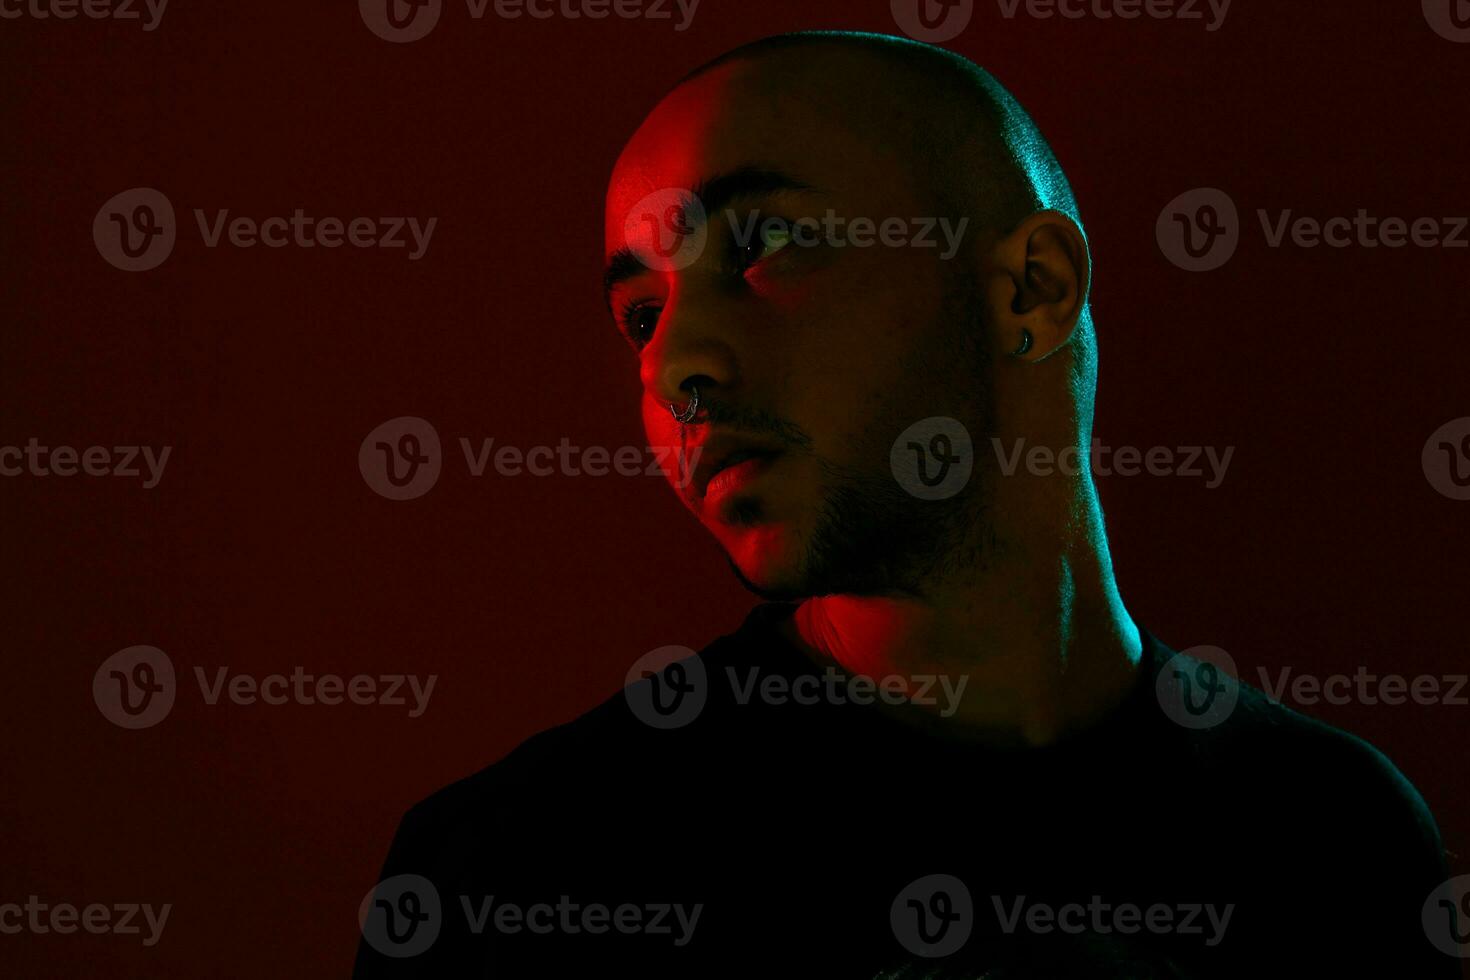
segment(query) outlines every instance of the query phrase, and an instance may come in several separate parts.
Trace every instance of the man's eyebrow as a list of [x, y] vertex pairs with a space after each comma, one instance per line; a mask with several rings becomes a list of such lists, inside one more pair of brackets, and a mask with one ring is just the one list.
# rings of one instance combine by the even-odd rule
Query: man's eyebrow
[[625, 246], [617, 249], [608, 260], [603, 277], [604, 295], [605, 303], [611, 311], [611, 293], [617, 285], [647, 271], [646, 267], [631, 248]]
[[[700, 202], [707, 219], [715, 213], [742, 199], [784, 192], [809, 192], [817, 189], [799, 178], [776, 169], [756, 166], [745, 166], [699, 181], [691, 191], [691, 196]], [[619, 284], [646, 271], [646, 267], [631, 248], [624, 246], [614, 251], [608, 260], [603, 277], [604, 297], [610, 307], [610, 293]]]
[[703, 180], [694, 187], [693, 193], [703, 206], [706, 215], [710, 215], [743, 198], [767, 195], [784, 191], [804, 192], [815, 190], [812, 186], [799, 178], [775, 169], [752, 166], [745, 166], [724, 174]]

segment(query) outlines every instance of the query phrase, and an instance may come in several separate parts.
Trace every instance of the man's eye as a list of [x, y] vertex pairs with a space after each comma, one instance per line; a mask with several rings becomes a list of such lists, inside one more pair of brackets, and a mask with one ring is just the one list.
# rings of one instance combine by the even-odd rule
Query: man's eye
[[632, 303], [624, 307], [619, 317], [619, 327], [635, 350], [640, 350], [650, 342], [657, 324], [660, 311], [658, 307], [643, 303]]
[[742, 271], [746, 270], [788, 246], [793, 241], [790, 227], [778, 226], [760, 228], [755, 237], [749, 242], [737, 247], [737, 256], [739, 265]]

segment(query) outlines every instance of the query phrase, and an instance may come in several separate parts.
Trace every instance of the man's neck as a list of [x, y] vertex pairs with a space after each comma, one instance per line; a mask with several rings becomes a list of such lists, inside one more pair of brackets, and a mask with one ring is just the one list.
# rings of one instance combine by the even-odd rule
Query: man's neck
[[[1026, 746], [1046, 745], [1105, 720], [1135, 686], [1142, 649], [1140, 634], [1118, 596], [1099, 513], [1094, 528], [1063, 542], [1033, 542], [1033, 548], [1006, 548], [969, 582], [927, 588], [923, 597], [831, 595], [806, 599], [781, 626], [783, 633], [817, 663], [875, 679], [902, 678], [913, 695], [928, 677], [944, 680], [950, 692], [964, 685], [955, 703], [920, 712], [898, 712], [955, 737]], [[930, 692], [947, 689], [937, 680], [928, 682]]]

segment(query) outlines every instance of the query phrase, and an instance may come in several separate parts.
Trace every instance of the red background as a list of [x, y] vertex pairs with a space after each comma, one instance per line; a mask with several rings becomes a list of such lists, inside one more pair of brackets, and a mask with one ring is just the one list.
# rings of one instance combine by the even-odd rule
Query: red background
[[[666, 21], [473, 20], [453, 1], [427, 39], [394, 46], [369, 33], [352, 2], [171, 3], [156, 32], [113, 21], [0, 20], [5, 186], [0, 223], [0, 445], [172, 445], [174, 453], [156, 490], [115, 478], [3, 478], [2, 901], [174, 903], [158, 946], [119, 936], [0, 936], [0, 973], [140, 977], [345, 974], [357, 942], [355, 915], [405, 807], [615, 692], [634, 658], [665, 643], [697, 647], [735, 626], [749, 604], [714, 545], [656, 478], [469, 477], [457, 442], [641, 447], [634, 362], [603, 311], [599, 282], [603, 182], [622, 144], [667, 84], [735, 43], [786, 30], [831, 27], [896, 32], [886, 2], [706, 0], [686, 33]], [[986, 2], [953, 47], [991, 68], [1031, 110], [1071, 174], [1094, 249], [1102, 376], [1096, 433], [1110, 444], [1236, 446], [1228, 479], [1211, 492], [1199, 480], [1113, 477], [1101, 481], [1120, 585], [1135, 617], [1171, 645], [1218, 644], [1254, 679], [1257, 668], [1442, 674], [1466, 671], [1464, 585], [1470, 506], [1437, 495], [1420, 469], [1420, 447], [1439, 425], [1470, 412], [1465, 383], [1467, 250], [1267, 249], [1254, 210], [1412, 217], [1466, 215], [1468, 47], [1435, 36], [1414, 1], [1236, 5], [1217, 33], [1197, 21], [1005, 20]], [[1470, 845], [1470, 795], [1463, 780], [1470, 708], [1323, 705], [1305, 710], [1372, 740], [1417, 784], [1458, 856]], [[402, 250], [205, 248], [191, 220], [194, 207], [250, 215], [439, 217], [427, 257], [410, 263]], [[259, 674], [438, 674], [430, 708], [204, 705], [192, 668]], [[1241, 207], [1247, 235], [1233, 262], [1211, 274], [1184, 273], [1159, 254], [1153, 224], [1165, 202], [1198, 185], [1225, 188]], [[92, 704], [91, 677], [106, 656], [135, 643], [162, 647], [181, 673], [180, 700], [164, 723], [140, 732], [114, 727]], [[92, 217], [110, 196], [137, 185], [161, 189], [180, 213], [180, 243], [159, 269], [130, 275], [104, 263], [91, 241]], [[428, 418], [445, 442], [445, 472], [428, 496], [400, 504], [375, 495], [357, 471], [358, 444], [377, 424], [400, 414]]]

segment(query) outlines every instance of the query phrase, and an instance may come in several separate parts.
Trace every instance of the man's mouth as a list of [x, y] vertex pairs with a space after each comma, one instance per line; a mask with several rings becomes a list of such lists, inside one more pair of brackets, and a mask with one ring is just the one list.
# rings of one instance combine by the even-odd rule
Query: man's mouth
[[700, 448], [700, 459], [694, 470], [694, 489], [697, 496], [709, 500], [727, 495], [741, 489], [765, 472], [782, 452], [780, 447], [718, 433], [709, 438]]
[[714, 500], [736, 492], [752, 482], [769, 468], [779, 453], [775, 451], [752, 451], [735, 452], [722, 466], [715, 470], [704, 490], [705, 500]]

